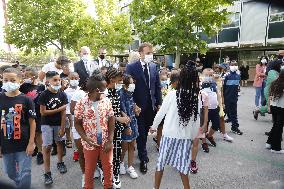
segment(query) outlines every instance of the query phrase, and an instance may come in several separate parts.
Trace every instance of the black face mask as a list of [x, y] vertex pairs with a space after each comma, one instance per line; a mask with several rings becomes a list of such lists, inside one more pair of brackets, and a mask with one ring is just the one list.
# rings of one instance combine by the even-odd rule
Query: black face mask
[[105, 59], [105, 55], [100, 55], [98, 56], [102, 59]]

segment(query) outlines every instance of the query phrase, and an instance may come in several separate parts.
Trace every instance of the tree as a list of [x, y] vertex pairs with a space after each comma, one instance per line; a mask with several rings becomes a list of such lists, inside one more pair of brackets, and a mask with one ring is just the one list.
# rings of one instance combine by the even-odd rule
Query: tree
[[147, 41], [160, 46], [162, 51], [169, 53], [176, 52], [176, 66], [179, 66], [180, 54], [182, 52], [189, 52], [198, 51], [204, 53], [206, 50], [207, 45], [205, 41], [201, 40], [201, 35], [205, 34], [209, 36], [215, 35], [222, 25], [227, 19], [228, 12], [220, 7], [230, 5], [231, 0], [157, 0], [134, 0], [130, 6], [130, 13], [132, 17], [135, 28], [143, 41]]
[[89, 30], [90, 32], [86, 35], [87, 37], [82, 39], [80, 42], [81, 45], [85, 45], [89, 46], [92, 50], [96, 52], [100, 47], [104, 47], [108, 49], [109, 52], [118, 51], [122, 51], [126, 49], [128, 44], [132, 41], [131, 32], [131, 28], [128, 14], [121, 11], [121, 7], [119, 5], [119, 0], [93, 0], [95, 8], [95, 12], [94, 21], [92, 25], [93, 30]]
[[46, 51], [48, 45], [53, 45], [57, 47], [63, 55], [65, 49], [77, 49], [79, 39], [87, 33], [91, 28], [91, 24], [93, 21], [91, 17], [86, 11], [86, 4], [81, 0], [24, 0], [26, 1], [18, 0], [9, 0], [7, 8], [8, 24], [6, 28], [6, 39], [8, 43], [13, 44], [18, 48], [23, 49], [28, 52], [30, 52], [34, 49], [36, 51]]

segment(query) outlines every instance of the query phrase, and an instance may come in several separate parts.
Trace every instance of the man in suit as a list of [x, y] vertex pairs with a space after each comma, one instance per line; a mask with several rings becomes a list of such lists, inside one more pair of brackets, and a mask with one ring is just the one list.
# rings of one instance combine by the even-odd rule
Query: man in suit
[[158, 71], [155, 64], [153, 62], [153, 49], [152, 45], [148, 43], [144, 43], [138, 48], [141, 58], [139, 61], [127, 65], [126, 73], [131, 75], [136, 83], [134, 84], [136, 85], [135, 90], [133, 94], [134, 101], [141, 109], [141, 113], [137, 119], [139, 135], [137, 139], [137, 145], [139, 158], [141, 162], [140, 165], [140, 170], [143, 174], [147, 172], [147, 164], [149, 160], [146, 147], [148, 133], [149, 129], [153, 122], [154, 117], [162, 102], [161, 93], [161, 89], [159, 75]]
[[107, 68], [112, 67], [112, 66], [109, 60], [106, 59], [107, 51], [105, 48], [100, 48], [99, 51], [99, 55], [97, 59], [95, 59], [95, 64], [100, 68], [105, 67]]
[[93, 61], [91, 56], [91, 52], [88, 46], [82, 46], [80, 52], [81, 60], [78, 62], [74, 64], [74, 71], [78, 73], [80, 78], [79, 82], [79, 86], [83, 88], [88, 78], [90, 77], [94, 70], [98, 69], [98, 67], [94, 61]]

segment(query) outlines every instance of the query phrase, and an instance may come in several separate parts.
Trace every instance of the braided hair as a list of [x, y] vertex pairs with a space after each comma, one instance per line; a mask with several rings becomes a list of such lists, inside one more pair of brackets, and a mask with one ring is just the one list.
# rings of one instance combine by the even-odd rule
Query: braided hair
[[188, 61], [187, 63], [181, 71], [180, 73], [179, 82], [176, 92], [177, 99], [178, 113], [180, 121], [180, 125], [187, 126], [189, 121], [190, 121], [192, 116], [194, 116], [194, 121], [198, 120], [197, 119], [198, 113], [198, 105], [199, 85], [199, 81], [198, 72], [196, 68], [195, 62], [191, 61]]

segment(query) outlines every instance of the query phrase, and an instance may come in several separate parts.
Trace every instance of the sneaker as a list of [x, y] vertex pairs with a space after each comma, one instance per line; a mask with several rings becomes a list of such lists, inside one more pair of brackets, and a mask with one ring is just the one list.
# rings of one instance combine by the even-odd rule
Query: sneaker
[[271, 149], [272, 154], [273, 153], [280, 154], [284, 154], [284, 150], [278, 150], [280, 151], [274, 150]]
[[78, 151], [74, 151], [73, 156], [73, 161], [75, 162], [79, 161], [79, 152]]
[[115, 176], [113, 176], [113, 188], [116, 189], [121, 188], [121, 182], [119, 178], [119, 175]]
[[44, 184], [47, 185], [51, 185], [53, 182], [52, 175], [51, 177], [51, 172], [47, 172], [49, 173], [45, 173], [44, 176]]
[[125, 175], [126, 173], [126, 171], [125, 167], [124, 162], [121, 162], [120, 165], [120, 173], [121, 175]]
[[258, 120], [258, 111], [256, 110], [254, 111], [253, 112], [253, 116], [255, 120]]
[[97, 169], [98, 169], [100, 176], [100, 180], [103, 186], [104, 184], [104, 177], [102, 169], [98, 167]]
[[233, 140], [233, 138], [227, 135], [229, 134], [225, 133], [223, 136], [223, 140], [230, 142], [234, 141]]
[[133, 180], [134, 179], [138, 178], [138, 175], [135, 170], [131, 165], [127, 170], [127, 172], [130, 176]]
[[195, 161], [191, 160], [190, 165], [190, 171], [191, 173], [196, 174], [198, 170], [197, 165]]
[[242, 132], [237, 128], [232, 127], [231, 130], [232, 132], [236, 134], [241, 135], [244, 133]]
[[271, 149], [271, 144], [266, 143], [265, 146], [266, 149]]
[[65, 162], [59, 162], [61, 163], [57, 163], [57, 167], [60, 173], [63, 174], [67, 172], [67, 169], [64, 163]]
[[99, 178], [100, 177], [100, 173], [98, 169], [97, 167], [94, 173], [94, 178]]
[[85, 186], [85, 174], [83, 174], [82, 177], [82, 188], [86, 187]]
[[37, 160], [37, 164], [39, 165], [43, 164], [43, 154], [40, 152], [39, 151], [36, 158]]
[[209, 153], [208, 143], [207, 145], [207, 143], [203, 143], [202, 146], [203, 151], [207, 153]]
[[206, 133], [206, 137], [208, 141], [209, 141], [212, 146], [216, 147], [216, 143], [212, 135], [212, 137], [207, 136], [209, 135], [207, 134]]

